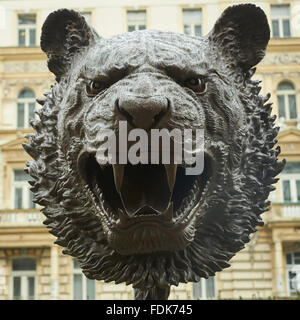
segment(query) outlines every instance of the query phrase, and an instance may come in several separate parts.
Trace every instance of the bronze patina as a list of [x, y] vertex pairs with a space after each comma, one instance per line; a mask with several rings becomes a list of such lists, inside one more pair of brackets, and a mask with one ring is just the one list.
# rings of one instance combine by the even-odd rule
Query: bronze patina
[[[249, 237], [263, 222], [260, 215], [269, 208], [268, 196], [285, 162], [278, 161], [279, 147], [274, 148], [278, 130], [271, 115], [272, 107], [268, 102], [269, 96], [261, 96], [259, 82], [252, 79], [256, 65], [263, 59], [271, 33], [264, 12], [253, 4], [231, 6], [224, 11], [209, 34], [201, 38], [177, 33], [149, 30], [139, 31], [103, 38], [96, 33], [79, 13], [64, 8], [48, 15], [42, 29], [41, 47], [48, 57], [48, 68], [56, 77], [56, 82], [39, 102], [43, 107], [37, 111], [39, 118], [31, 121], [35, 132], [27, 136], [29, 143], [23, 147], [35, 159], [27, 163], [27, 171], [34, 180], [31, 184], [35, 202], [44, 207], [42, 211], [47, 218], [44, 223], [57, 238], [56, 243], [64, 247], [64, 253], [77, 258], [84, 273], [89, 279], [130, 283], [136, 288], [136, 299], [168, 299], [171, 285], [199, 281], [202, 277], [207, 278], [229, 266], [228, 261], [249, 242]], [[96, 154], [102, 142], [100, 138], [102, 130], [109, 129], [119, 135], [119, 121], [128, 121], [128, 132], [134, 128], [148, 129], [204, 129], [204, 170], [200, 175], [184, 175], [185, 164], [99, 164]]]

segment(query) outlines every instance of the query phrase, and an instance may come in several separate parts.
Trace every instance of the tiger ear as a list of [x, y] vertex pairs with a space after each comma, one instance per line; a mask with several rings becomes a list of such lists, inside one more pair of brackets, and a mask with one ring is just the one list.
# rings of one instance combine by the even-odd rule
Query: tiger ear
[[270, 30], [265, 13], [258, 7], [252, 4], [240, 5], [232, 6], [226, 9], [216, 23], [213, 29], [207, 37], [213, 46], [217, 47], [217, 52], [220, 52], [231, 64], [241, 68], [245, 72], [258, 63], [263, 59], [270, 36]]
[[48, 69], [55, 74], [57, 82], [65, 74], [72, 60], [72, 58], [86, 47], [92, 44], [99, 37], [95, 30], [89, 26], [82, 15], [72, 10], [64, 9], [59, 10], [51, 13], [47, 18], [42, 28], [41, 41], [41, 49], [47, 54], [48, 60]]

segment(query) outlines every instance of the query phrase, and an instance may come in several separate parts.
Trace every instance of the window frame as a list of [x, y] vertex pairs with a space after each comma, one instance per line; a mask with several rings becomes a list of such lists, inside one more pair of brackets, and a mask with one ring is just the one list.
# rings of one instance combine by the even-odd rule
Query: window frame
[[[126, 20], [127, 32], [131, 32], [145, 30], [147, 29], [147, 10], [145, 9], [133, 10], [135, 9], [127, 9], [126, 12]], [[143, 12], [145, 15], [145, 19], [143, 25], [138, 19], [134, 20], [133, 18], [133, 22], [130, 23], [128, 15], [130, 13], [137, 13], [139, 12]], [[129, 27], [132, 26], [134, 27], [134, 30], [129, 31]], [[140, 26], [144, 26], [145, 27], [144, 29], [140, 29]]]
[[[298, 201], [297, 198], [297, 181], [300, 181], [300, 161], [288, 161], [284, 169], [281, 173], [280, 175], [281, 191], [281, 197], [282, 203], [300, 203], [300, 198]], [[290, 201], [285, 200], [284, 197], [284, 182], [289, 180], [289, 184], [291, 199]], [[300, 187], [299, 189], [299, 194], [300, 192]]]
[[[32, 202], [32, 207], [30, 207], [31, 203], [30, 202], [30, 193], [31, 195], [30, 186], [28, 180], [18, 181], [15, 180], [15, 171], [24, 171], [23, 168], [13, 168], [12, 171], [12, 175], [11, 192], [12, 196], [11, 197], [12, 204], [11, 207], [16, 210], [19, 210], [36, 209], [36, 204]], [[22, 204], [21, 208], [17, 208], [15, 207], [16, 193], [16, 189], [21, 187], [22, 191]]]
[[[281, 186], [282, 191], [281, 193], [282, 199], [282, 203], [300, 203], [300, 198], [298, 201], [297, 198], [297, 181], [300, 181], [300, 172], [298, 175], [297, 173], [291, 174], [287, 174], [283, 173], [280, 178], [281, 182]], [[284, 193], [283, 182], [285, 181], [289, 181], [290, 189], [291, 201], [288, 201], [284, 199]]]
[[[91, 279], [89, 279], [83, 274], [81, 269], [79, 268], [75, 268], [75, 266], [74, 266], [76, 258], [74, 258], [71, 260], [72, 268], [72, 275], [71, 284], [72, 299], [75, 300], [88, 300], [87, 297], [87, 281], [89, 280], [94, 281], [94, 299], [89, 299], [92, 300], [96, 300], [96, 281]], [[82, 299], [75, 299], [74, 290], [74, 275], [80, 275], [82, 280]]]
[[[193, 299], [206, 300], [212, 300], [217, 299], [217, 284], [216, 277], [214, 276], [212, 276], [207, 279], [203, 278], [201, 278], [199, 282], [194, 282], [193, 285]], [[212, 279], [214, 283], [214, 290], [213, 297], [208, 297], [207, 281], [210, 279]], [[199, 286], [200, 284], [201, 293], [199, 297], [198, 298], [195, 294], [196, 286]]]
[[[277, 38], [275, 39], [284, 38], [290, 38], [292, 37], [291, 22], [291, 8], [290, 4], [271, 4], [270, 9], [271, 22], [272, 30], [272, 38]], [[289, 15], [272, 16], [272, 7], [288, 7], [289, 11]], [[284, 36], [283, 22], [284, 20], [288, 20], [289, 22], [289, 28], [290, 32], [289, 36]], [[274, 21], [278, 21], [279, 29], [279, 35], [278, 37], [274, 37], [273, 22]]]
[[[37, 14], [35, 13], [18, 13], [17, 16], [17, 46], [20, 47], [32, 47], [37, 46]], [[22, 16], [34, 16], [35, 18], [35, 23], [33, 24], [20, 24], [19, 21], [19, 17]], [[20, 41], [19, 32], [22, 30], [24, 30], [25, 34], [25, 43], [24, 45], [20, 45]], [[30, 42], [30, 31], [33, 30], [35, 31], [35, 38], [34, 45], [31, 45]]]
[[[194, 36], [198, 37], [203, 35], [203, 9], [198, 7], [196, 8], [182, 8], [181, 12], [182, 16], [182, 23], [183, 33], [187, 35]], [[200, 23], [194, 23], [196, 22], [190, 23], [185, 23], [184, 18], [184, 14], [185, 10], [187, 12], [200, 11], [201, 13], [201, 19]], [[200, 35], [196, 35], [195, 32], [195, 28], [196, 26], [200, 26], [201, 30], [201, 34]], [[188, 26], [190, 26], [191, 32], [190, 34], [184, 33], [186, 24]]]
[[[14, 257], [11, 261], [11, 265], [10, 284], [10, 299], [12, 300], [35, 300], [37, 296], [37, 259], [33, 257]], [[35, 270], [19, 270], [17, 271], [13, 270], [13, 260], [20, 259], [25, 259], [27, 258], [34, 259], [35, 261]], [[21, 278], [20, 287], [20, 299], [14, 299], [14, 279], [15, 277], [19, 277]], [[31, 277], [35, 278], [34, 279], [34, 296], [30, 299], [29, 299], [28, 290], [28, 278], [30, 278]]]
[[[18, 94], [16, 106], [16, 128], [19, 129], [29, 129], [30, 127], [29, 119], [30, 120], [31, 119], [30, 116], [30, 104], [34, 103], [34, 113], [36, 110], [36, 96], [34, 91], [30, 88], [24, 88], [20, 90]], [[18, 112], [19, 104], [24, 104], [24, 114], [23, 123], [24, 123], [23, 127], [19, 126], [18, 121], [19, 123], [19, 116]], [[23, 91], [30, 91], [33, 93], [33, 97], [27, 97], [25, 98], [21, 97], [20, 99], [20, 96]]]
[[[288, 80], [283, 80], [278, 83], [276, 90], [277, 106], [278, 116], [279, 120], [283, 118], [283, 122], [290, 121], [297, 121], [299, 120], [298, 99], [297, 91], [296, 87], [292, 81]], [[296, 118], [291, 118], [290, 115], [290, 109], [289, 96], [294, 96], [295, 101], [296, 113]], [[279, 112], [279, 103], [278, 98], [279, 96], [283, 96], [284, 101], [284, 105], [285, 117], [280, 117]], [[292, 89], [279, 89], [280, 84], [285, 83], [285, 82], [290, 84], [294, 88]]]
[[[296, 264], [295, 261], [295, 255], [296, 253], [300, 254], [300, 251], [295, 251], [291, 252], [286, 252], [285, 256], [286, 262], [286, 287], [288, 296], [292, 296], [295, 294], [299, 293], [300, 291], [296, 290], [296, 291], [290, 289], [290, 283], [289, 272], [292, 271], [296, 272], [296, 274], [300, 274], [300, 264]], [[290, 253], [292, 262], [289, 265], [287, 257]]]

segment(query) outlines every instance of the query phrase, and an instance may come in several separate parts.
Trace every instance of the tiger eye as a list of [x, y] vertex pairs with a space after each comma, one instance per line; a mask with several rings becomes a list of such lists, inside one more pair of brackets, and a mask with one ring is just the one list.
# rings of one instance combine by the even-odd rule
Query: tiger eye
[[186, 83], [186, 86], [195, 92], [201, 94], [205, 93], [207, 89], [207, 85], [206, 81], [202, 78], [191, 78], [187, 80], [186, 79], [185, 85]]

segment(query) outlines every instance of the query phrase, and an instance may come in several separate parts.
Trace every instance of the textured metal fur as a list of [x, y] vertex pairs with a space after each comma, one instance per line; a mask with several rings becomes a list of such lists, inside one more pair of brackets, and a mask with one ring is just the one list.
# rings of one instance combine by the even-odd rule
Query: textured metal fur
[[[37, 99], [43, 107], [38, 111], [39, 119], [31, 122], [36, 133], [28, 135], [29, 144], [23, 146], [34, 160], [27, 163], [27, 170], [34, 180], [32, 188], [35, 202], [43, 206], [42, 211], [47, 218], [44, 223], [57, 238], [56, 243], [64, 247], [64, 253], [77, 257], [84, 273], [88, 278], [130, 284], [137, 289], [137, 299], [159, 299], [168, 297], [171, 285], [199, 281], [201, 277], [207, 278], [229, 266], [228, 261], [249, 242], [249, 237], [263, 222], [260, 215], [269, 208], [268, 196], [284, 164], [277, 159], [281, 149], [275, 147], [278, 130], [274, 123], [275, 117], [271, 116], [272, 106], [266, 103], [269, 97], [259, 96], [259, 82], [251, 79], [255, 70], [251, 69], [263, 58], [269, 38], [269, 29], [266, 18], [262, 10], [253, 5], [238, 5], [226, 10], [208, 35], [204, 37], [194, 37], [176, 33], [148, 30], [124, 34], [105, 39], [98, 36], [76, 12], [63, 9], [50, 14], [42, 29], [41, 47], [47, 53], [49, 69], [55, 74], [57, 81], [43, 99]], [[106, 127], [118, 133], [118, 121], [123, 118], [115, 112], [114, 105], [116, 100], [126, 97], [133, 92], [137, 96], [141, 94], [164, 96], [172, 103], [172, 116], [159, 124], [163, 128], [201, 128], [205, 130], [205, 149], [214, 161], [214, 174], [209, 183], [200, 207], [193, 219], [179, 236], [175, 234], [173, 239], [159, 229], [146, 229], [120, 235], [114, 221], [107, 212], [105, 201], [97, 201], [78, 173], [77, 159], [81, 151], [97, 152], [100, 143], [96, 136]], [[201, 96], [183, 85], [186, 78], [201, 74], [207, 79], [207, 92]], [[85, 95], [86, 80], [98, 78], [103, 79], [109, 84], [103, 92], [91, 99]], [[144, 245], [153, 252], [142, 252], [143, 248], [137, 249], [137, 243], [145, 243], [150, 239], [163, 249], [155, 251], [154, 244]], [[187, 199], [178, 215], [193, 209]], [[179, 250], [167, 244], [174, 241]]]

